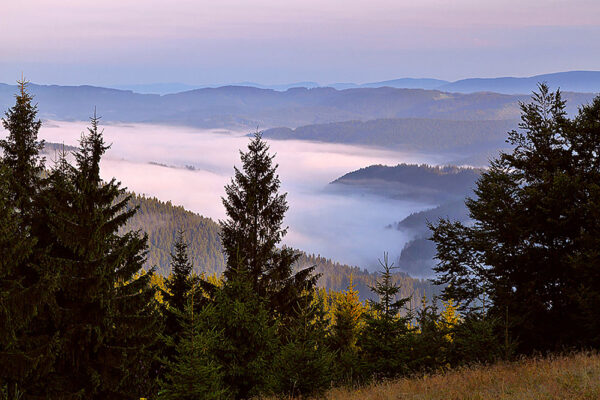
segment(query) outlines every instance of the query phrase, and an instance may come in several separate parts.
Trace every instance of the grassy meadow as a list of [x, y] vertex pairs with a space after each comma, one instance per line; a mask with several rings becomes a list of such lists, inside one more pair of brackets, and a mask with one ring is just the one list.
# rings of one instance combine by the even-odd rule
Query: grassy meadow
[[596, 353], [578, 353], [570, 355], [523, 359], [515, 362], [503, 362], [489, 366], [476, 366], [462, 368], [442, 373], [377, 383], [369, 386], [357, 388], [333, 388], [318, 398], [333, 400], [386, 400], [390, 399], [407, 400], [529, 400], [537, 399], [552, 400], [578, 399], [595, 400], [600, 399], [600, 355]]

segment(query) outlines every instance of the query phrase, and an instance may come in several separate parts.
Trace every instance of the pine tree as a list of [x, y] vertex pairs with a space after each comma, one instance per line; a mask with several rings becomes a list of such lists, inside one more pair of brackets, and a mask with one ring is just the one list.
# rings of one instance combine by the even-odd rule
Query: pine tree
[[277, 392], [292, 397], [296, 396], [319, 395], [333, 382], [334, 355], [326, 341], [326, 336], [330, 321], [328, 320], [323, 296], [315, 295], [312, 303], [306, 305], [297, 311], [297, 317], [286, 330], [285, 335], [288, 339], [280, 348], [276, 356], [273, 370], [277, 383]]
[[362, 366], [359, 359], [357, 343], [362, 327], [363, 323], [362, 319], [364, 311], [364, 307], [360, 301], [351, 276], [349, 284], [346, 290], [341, 293], [335, 300], [333, 315], [334, 319], [330, 332], [329, 340], [331, 349], [336, 353], [336, 373], [339, 381], [351, 381], [357, 379], [362, 373]]
[[21, 79], [19, 92], [14, 106], [6, 112], [6, 117], [2, 120], [4, 128], [8, 130], [8, 137], [0, 142], [2, 157], [0, 164], [0, 208], [0, 219], [2, 260], [0, 264], [0, 338], [0, 386], [6, 383], [9, 397], [13, 397], [16, 391], [26, 394], [34, 383], [48, 374], [56, 351], [57, 339], [55, 333], [46, 329], [42, 322], [51, 306], [56, 283], [55, 267], [44, 263], [44, 247], [41, 243], [37, 227], [46, 224], [35, 205], [39, 202], [42, 183], [43, 160], [38, 153], [44, 144], [36, 139], [41, 123], [37, 118], [37, 107], [31, 104], [32, 97], [27, 91], [27, 82]]
[[210, 332], [219, 332], [220, 338], [213, 342], [216, 346], [208, 351], [215, 356], [217, 364], [223, 374], [223, 382], [229, 393], [236, 399], [244, 399], [272, 392], [276, 385], [273, 379], [273, 360], [279, 345], [275, 323], [266, 306], [265, 300], [259, 297], [252, 286], [244, 270], [240, 269], [237, 274], [223, 282], [223, 286], [215, 289], [212, 302], [202, 308], [198, 317], [201, 324], [198, 330], [203, 334]]
[[[158, 398], [162, 400], [216, 400], [230, 398], [230, 395], [224, 385], [222, 368], [215, 359], [214, 351], [222, 339], [220, 332], [214, 329], [203, 329], [202, 315], [194, 315], [194, 300], [191, 296], [184, 312], [178, 312], [182, 329], [180, 340], [176, 343], [172, 337], [167, 337], [167, 345], [175, 348], [175, 355], [173, 361], [167, 362], [160, 393]], [[205, 315], [213, 313], [212, 305], [202, 311]]]
[[146, 250], [146, 237], [137, 232], [129, 232], [119, 236], [118, 231], [137, 210], [126, 210], [129, 198], [114, 179], [106, 183], [100, 179], [100, 160], [107, 148], [98, 129], [98, 118], [94, 116], [87, 134], [82, 136], [79, 151], [75, 154], [76, 166], [71, 166], [62, 159], [49, 178], [50, 186], [46, 195], [49, 236], [53, 238], [51, 259], [60, 269], [60, 287], [56, 295], [57, 311], [52, 321], [60, 336], [61, 346], [51, 375], [39, 383], [38, 390], [47, 398], [129, 399], [139, 397], [152, 385], [148, 378], [150, 359], [146, 349], [154, 343], [157, 329], [155, 316], [154, 291], [149, 286], [150, 274], [140, 274]]
[[282, 228], [283, 219], [288, 207], [285, 194], [279, 194], [280, 181], [276, 173], [277, 165], [273, 165], [274, 155], [269, 155], [267, 145], [258, 131], [250, 142], [246, 153], [241, 152], [242, 171], [235, 167], [235, 175], [231, 183], [225, 187], [227, 198], [222, 199], [229, 219], [220, 222], [222, 243], [227, 257], [227, 267], [224, 274], [227, 279], [233, 279], [240, 269], [244, 271], [258, 295], [268, 299], [268, 308], [284, 317], [293, 316], [296, 305], [300, 302], [307, 303], [306, 295], [312, 293], [317, 277], [312, 274], [314, 266], [295, 273], [292, 266], [300, 256], [290, 248], [277, 249], [278, 245], [287, 232], [287, 228]]
[[35, 286], [24, 287], [24, 277], [19, 274], [22, 268], [32, 256], [36, 242], [30, 235], [30, 229], [24, 225], [12, 202], [12, 192], [10, 188], [9, 171], [3, 165], [0, 169], [0, 255], [0, 318], [0, 388], [6, 385], [7, 397], [12, 398], [18, 390], [25, 390], [27, 386], [27, 378], [32, 376], [32, 369], [38, 363], [37, 347], [30, 347], [29, 338], [22, 333], [27, 331], [37, 312], [37, 305], [33, 296], [37, 291]]
[[388, 264], [388, 257], [385, 253], [383, 261], [379, 261], [382, 268], [381, 277], [371, 289], [379, 297], [379, 301], [369, 301], [369, 310], [365, 315], [365, 325], [360, 338], [361, 354], [366, 363], [370, 374], [382, 377], [390, 378], [407, 371], [407, 364], [410, 357], [407, 337], [410, 332], [409, 325], [412, 315], [401, 316], [400, 313], [402, 309], [409, 300], [409, 298], [396, 299], [402, 287], [392, 282], [392, 273], [393, 265]]
[[183, 236], [184, 232], [180, 230], [177, 235], [173, 251], [171, 254], [171, 268], [172, 272], [165, 284], [166, 289], [163, 293], [164, 303], [166, 307], [165, 311], [166, 317], [165, 335], [170, 336], [177, 336], [181, 330], [177, 315], [183, 312], [188, 300], [188, 297], [193, 285], [193, 279], [191, 275], [193, 267], [189, 260], [187, 252], [188, 246]]
[[24, 223], [31, 224], [33, 217], [33, 205], [35, 197], [40, 189], [42, 172], [44, 168], [44, 160], [39, 155], [44, 142], [38, 140], [38, 133], [42, 123], [37, 117], [37, 106], [32, 103], [33, 97], [27, 90], [28, 82], [23, 79], [19, 82], [20, 93], [16, 95], [16, 104], [7, 111], [2, 121], [4, 127], [9, 133], [7, 139], [0, 140], [0, 147], [3, 152], [2, 162], [11, 172], [9, 177], [10, 199], [15, 208], [23, 215]]
[[184, 238], [184, 232], [180, 230], [177, 235], [173, 251], [171, 254], [171, 266], [172, 274], [166, 283], [167, 292], [164, 297], [169, 306], [182, 312], [187, 302], [188, 295], [192, 287], [191, 275], [193, 267], [189, 260], [187, 251], [188, 246]]
[[600, 178], [600, 126], [598, 114], [600, 98], [596, 98], [592, 104], [582, 107], [574, 121], [568, 118], [560, 91], [552, 92], [542, 83], [530, 104], [521, 104], [522, 115], [519, 129], [508, 133], [508, 142], [515, 148], [510, 152], [502, 153], [481, 176], [476, 186], [473, 198], [467, 199], [466, 204], [474, 224], [469, 225], [443, 220], [434, 226], [432, 240], [436, 243], [438, 263], [436, 283], [446, 285], [444, 296], [456, 300], [463, 309], [485, 305], [488, 317], [504, 322], [506, 338], [518, 337], [520, 351], [551, 350], [600, 342], [600, 326], [597, 322], [600, 277], [598, 243], [600, 224], [598, 217], [600, 194], [597, 183]]

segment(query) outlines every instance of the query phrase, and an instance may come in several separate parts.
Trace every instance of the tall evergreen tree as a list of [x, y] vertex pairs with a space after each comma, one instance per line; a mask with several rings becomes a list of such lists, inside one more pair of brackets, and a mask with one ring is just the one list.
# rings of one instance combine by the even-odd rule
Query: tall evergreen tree
[[146, 349], [154, 343], [156, 332], [154, 293], [149, 284], [150, 274], [140, 274], [146, 252], [146, 237], [137, 232], [129, 232], [119, 236], [118, 231], [137, 210], [126, 210], [129, 199], [114, 179], [106, 183], [100, 179], [100, 160], [107, 148], [98, 127], [98, 118], [94, 116], [87, 134], [82, 136], [79, 151], [75, 154], [76, 166], [72, 166], [62, 160], [50, 176], [50, 187], [47, 193], [47, 217], [49, 233], [53, 241], [51, 261], [60, 267], [60, 287], [56, 295], [57, 311], [52, 320], [62, 342], [51, 376], [39, 382], [38, 391], [47, 398], [133, 399], [141, 397], [150, 385], [147, 378], [151, 358]]
[[11, 172], [9, 177], [10, 199], [18, 211], [23, 214], [24, 222], [29, 225], [33, 220], [32, 209], [35, 196], [39, 191], [42, 172], [44, 168], [44, 161], [39, 154], [44, 142], [38, 140], [38, 133], [42, 123], [37, 117], [37, 106], [32, 103], [33, 97], [27, 90], [28, 82], [23, 79], [18, 82], [20, 91], [16, 96], [15, 105], [7, 111], [2, 121], [4, 127], [9, 133], [7, 138], [0, 141], [0, 147], [3, 153], [2, 162]]
[[27, 393], [32, 384], [47, 374], [51, 367], [56, 349], [56, 333], [46, 330], [40, 322], [41, 315], [45, 314], [51, 304], [56, 282], [56, 274], [53, 266], [44, 264], [44, 246], [40, 245], [37, 227], [44, 224], [35, 205], [39, 201], [42, 182], [43, 160], [38, 153], [44, 144], [36, 139], [42, 122], [37, 119], [37, 107], [31, 103], [33, 98], [27, 91], [27, 81], [20, 80], [20, 92], [16, 96], [16, 104], [6, 114], [2, 121], [9, 137], [0, 141], [2, 156], [0, 163], [0, 214], [2, 262], [0, 264], [0, 330], [0, 385], [7, 384], [9, 397], [14, 395], [16, 388], [22, 393]]
[[312, 274], [314, 266], [294, 273], [293, 265], [299, 256], [296, 252], [289, 248], [276, 248], [288, 230], [282, 226], [285, 213], [288, 209], [286, 194], [279, 194], [280, 180], [276, 173], [277, 165], [273, 165], [274, 156], [268, 153], [269, 148], [258, 131], [249, 143], [247, 152], [241, 152], [242, 170], [235, 168], [235, 175], [231, 183], [225, 187], [227, 197], [223, 199], [228, 219], [220, 222], [221, 228], [221, 238], [227, 258], [226, 279], [233, 279], [240, 269], [244, 271], [258, 295], [268, 299], [268, 308], [284, 317], [291, 317], [299, 301], [306, 304], [318, 277]]
[[[567, 117], [560, 92], [550, 92], [546, 84], [541, 84], [531, 103], [521, 105], [522, 113], [520, 130], [510, 132], [508, 140], [515, 150], [500, 155], [478, 181], [473, 198], [465, 201], [474, 223], [471, 227], [443, 219], [433, 228], [433, 238], [437, 246], [437, 283], [446, 284], [445, 297], [457, 300], [462, 306], [486, 304], [489, 316], [504, 323], [508, 332], [505, 337], [517, 337], [520, 351], [547, 350], [592, 343], [600, 337], [600, 328], [592, 310], [585, 305], [597, 304], [600, 271], [598, 267], [598, 238], [600, 234], [598, 181], [600, 177], [600, 125], [599, 120], [600, 98], [596, 98], [592, 105], [582, 107], [574, 121]], [[588, 329], [581, 329], [581, 324], [588, 324]]]

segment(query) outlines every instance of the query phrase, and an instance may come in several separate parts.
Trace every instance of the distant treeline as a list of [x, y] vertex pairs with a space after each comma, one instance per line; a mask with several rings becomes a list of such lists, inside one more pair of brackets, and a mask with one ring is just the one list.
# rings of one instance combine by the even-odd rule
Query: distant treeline
[[273, 128], [265, 131], [265, 137], [273, 139], [285, 139], [308, 140], [333, 143], [366, 145], [409, 150], [415, 150], [435, 152], [462, 149], [469, 147], [469, 151], [503, 146], [506, 132], [515, 125], [515, 120], [483, 120], [479, 121], [467, 120], [452, 120], [409, 118], [381, 119], [365, 121], [350, 121], [313, 125], [302, 126], [295, 129], [285, 128]]

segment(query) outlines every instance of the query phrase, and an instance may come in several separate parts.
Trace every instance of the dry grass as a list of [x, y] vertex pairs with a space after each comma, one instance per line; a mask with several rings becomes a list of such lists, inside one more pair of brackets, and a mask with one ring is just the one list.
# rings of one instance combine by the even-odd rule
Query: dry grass
[[354, 389], [336, 388], [329, 391], [322, 397], [331, 400], [349, 399], [362, 400], [385, 400], [389, 399], [408, 400], [492, 400], [517, 399], [521, 400], [534, 399], [579, 399], [600, 400], [600, 354], [579, 353], [577, 354], [537, 359], [528, 359], [512, 363], [501, 363], [486, 367], [464, 368], [436, 375], [430, 375], [418, 378], [405, 378]]

